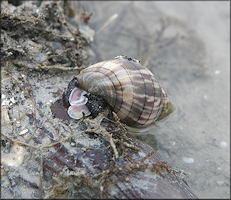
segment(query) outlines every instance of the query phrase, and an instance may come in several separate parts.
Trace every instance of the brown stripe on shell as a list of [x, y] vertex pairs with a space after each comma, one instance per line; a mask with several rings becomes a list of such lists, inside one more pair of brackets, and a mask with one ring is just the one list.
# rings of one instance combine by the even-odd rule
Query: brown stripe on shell
[[[123, 103], [124, 98], [123, 89], [123, 84], [120, 82], [121, 78], [121, 76], [118, 80], [118, 77], [116, 73], [118, 66], [114, 65], [114, 70], [113, 68], [111, 69], [105, 68], [108, 67], [104, 65], [108, 64], [108, 62], [101, 64], [100, 66], [100, 63], [94, 65], [94, 69], [92, 65], [90, 70], [91, 74], [93, 72], [92, 70], [99, 72], [105, 73], [110, 80], [110, 84], [113, 85], [114, 88], [116, 88], [111, 95], [107, 96], [104, 97], [113, 108], [115, 112], [118, 112], [120, 110]], [[105, 82], [105, 80], [103, 78], [99, 83], [96, 84], [100, 85], [101, 84], [100, 82]], [[133, 94], [133, 90], [129, 93]], [[130, 85], [129, 81], [128, 84], [129, 85]], [[98, 94], [98, 95], [102, 96], [99, 94]], [[109, 88], [108, 90], [110, 90]], [[91, 92], [90, 90], [89, 92]], [[111, 66], [112, 68], [112, 65]]]
[[[154, 104], [155, 98], [158, 96], [155, 96], [155, 92], [154, 81], [155, 77], [153, 76], [149, 70], [145, 69], [145, 71], [146, 73], [143, 72], [142, 75], [144, 78], [145, 83], [146, 87], [146, 104], [140, 119], [139, 122], [139, 123], [144, 125], [149, 124], [155, 119], [155, 115], [151, 115], [156, 112], [152, 109], [154, 109]], [[151, 79], [151, 83], [150, 81]], [[148, 111], [150, 112], [147, 112]]]
[[[113, 108], [115, 112], [117, 112], [118, 115], [123, 122], [124, 117], [125, 119], [126, 117], [126, 112], [129, 112], [131, 109], [132, 105], [134, 101], [134, 82], [133, 84], [132, 79], [130, 76], [131, 73], [129, 73], [128, 69], [123, 67], [124, 63], [119, 60], [111, 60], [113, 61], [108, 61], [108, 66], [113, 67], [112, 69], [116, 75], [117, 73], [121, 81], [122, 81], [121, 94], [119, 95], [120, 90], [117, 90], [117, 102], [121, 102], [120, 106], [116, 105]], [[110, 100], [109, 99], [108, 103], [111, 104]], [[110, 63], [111, 63], [115, 64], [111, 66]], [[126, 105], [125, 107], [126, 102], [130, 102]], [[101, 66], [104, 67], [105, 67], [105, 65]]]
[[[112, 93], [116, 91], [116, 89], [113, 84], [108, 84], [110, 81], [110, 77], [107, 75], [101, 72], [94, 72], [94, 74], [91, 72], [86, 72], [86, 73], [79, 75], [78, 76], [79, 83], [78, 87], [84, 90], [93, 94], [97, 94], [98, 95], [106, 98], [107, 95], [111, 96], [110, 93], [108, 95], [108, 92], [112, 91], [110, 92]], [[102, 83], [102, 79], [104, 80]]]
[[152, 118], [155, 120], [158, 118], [160, 113], [162, 109], [162, 95], [161, 88], [157, 80], [154, 78], [153, 80], [154, 84], [153, 89], [154, 87], [154, 94], [153, 94], [155, 98], [154, 99], [152, 112], [151, 117]]
[[[110, 102], [112, 102], [112, 104], [116, 104], [117, 97], [115, 96], [116, 92], [116, 88], [114, 84], [112, 84], [112, 82], [111, 77], [107, 74], [103, 72], [99, 71], [97, 71], [97, 68], [94, 68], [94, 72], [93, 74], [91, 70], [87, 70], [79, 75], [77, 77], [80, 83], [78, 87], [79, 87], [84, 90], [93, 94], [98, 95], [102, 97], [106, 100], [109, 98], [110, 98]], [[116, 80], [112, 81], [115, 82], [115, 81]]]
[[[137, 95], [142, 94], [146, 94], [144, 93], [145, 89], [145, 86], [143, 81], [143, 77], [140, 74], [138, 68], [133, 64], [135, 63], [126, 60], [122, 62], [121, 67], [125, 69], [124, 65], [125, 67], [126, 65], [126, 70], [130, 73], [128, 73], [132, 81], [132, 85], [134, 93], [133, 94], [133, 99], [130, 99], [131, 104], [131, 108], [130, 110], [126, 110], [128, 111], [127, 116], [123, 119], [120, 120], [124, 121], [131, 126], [134, 124], [138, 121], [142, 112], [145, 102], [145, 100], [144, 100]], [[140, 83], [138, 82], [142, 83], [140, 85], [140, 87], [135, 87]], [[123, 111], [126, 109], [124, 108], [126, 107], [122, 106]], [[118, 115], [120, 118], [120, 114], [118, 111]], [[129, 121], [132, 120], [131, 122]]]
[[[121, 83], [122, 77], [120, 76], [119, 75], [120, 79], [118, 80], [120, 84], [119, 87], [115, 85], [113, 86], [115, 86], [117, 90], [116, 91], [116, 103], [114, 104], [113, 105], [111, 101], [109, 100], [111, 99], [107, 99], [108, 102], [113, 108], [116, 113], [120, 111], [123, 104], [124, 98], [123, 84], [125, 83]], [[118, 79], [117, 73], [120, 66], [116, 63], [110, 62], [108, 62], [103, 65], [102, 64], [102, 68], [107, 69], [106, 67], [110, 67], [110, 69], [113, 73], [112, 72], [113, 76], [114, 76]], [[114, 82], [111, 83], [114, 84]]]
[[[154, 93], [152, 89], [151, 89], [151, 93], [147, 87], [146, 82], [147, 82], [143, 74], [148, 75], [152, 75], [150, 71], [145, 68], [139, 64], [137, 63], [129, 62], [136, 70], [137, 74], [135, 78], [137, 82], [136, 81], [136, 85], [140, 89], [136, 90], [134, 89], [136, 96], [134, 99], [134, 102], [132, 108], [128, 114], [125, 120], [129, 126], [144, 126], [153, 122], [154, 119], [150, 118], [154, 105], [154, 101], [149, 103], [148, 98], [151, 94], [152, 97]], [[145, 87], [139, 87], [141, 85], [137, 84], [140, 82], [136, 79], [139, 77], [143, 78], [140, 84]], [[153, 75], [150, 80], [155, 79]], [[150, 86], [152, 87], [150, 88], [154, 88], [154, 84]], [[143, 96], [139, 95], [143, 93]], [[131, 122], [129, 121], [132, 120]]]

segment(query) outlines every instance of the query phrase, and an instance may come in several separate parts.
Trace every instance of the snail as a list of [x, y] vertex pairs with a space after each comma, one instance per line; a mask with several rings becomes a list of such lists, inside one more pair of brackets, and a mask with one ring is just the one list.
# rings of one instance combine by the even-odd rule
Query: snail
[[[118, 56], [113, 60], [107, 60], [94, 64], [83, 70], [70, 82], [66, 91], [64, 94], [64, 102], [69, 105], [68, 112], [71, 118], [80, 119], [85, 113], [85, 116], [90, 115], [91, 111], [87, 105], [89, 93], [100, 100], [97, 102], [105, 101], [110, 105], [121, 121], [129, 127], [140, 128], [145, 128], [152, 124], [156, 121], [162, 119], [173, 111], [174, 107], [166, 93], [161, 87], [154, 75], [146, 67], [142, 66], [138, 60], [132, 59], [125, 56]], [[103, 109], [103, 103], [100, 107], [96, 102], [98, 108]]]

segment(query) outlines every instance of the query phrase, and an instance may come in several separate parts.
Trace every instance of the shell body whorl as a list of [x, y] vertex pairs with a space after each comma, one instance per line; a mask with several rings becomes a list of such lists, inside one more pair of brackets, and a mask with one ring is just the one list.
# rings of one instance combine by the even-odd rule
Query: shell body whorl
[[148, 69], [137, 62], [136, 61], [122, 58], [117, 58], [119, 59], [105, 61], [95, 64], [81, 71], [80, 75], [77, 75], [78, 83], [77, 87], [90, 93], [101, 97], [109, 103], [122, 122], [129, 126], [139, 128], [146, 127], [157, 120], [160, 115], [163, 119], [163, 111], [169, 108], [170, 102], [166, 94], [159, 84], [157, 80], [154, 76]]

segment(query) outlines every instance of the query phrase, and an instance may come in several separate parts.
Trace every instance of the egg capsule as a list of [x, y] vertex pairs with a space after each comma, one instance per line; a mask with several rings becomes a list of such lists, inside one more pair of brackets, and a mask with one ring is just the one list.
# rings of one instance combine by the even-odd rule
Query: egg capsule
[[68, 109], [68, 113], [70, 117], [76, 119], [80, 119], [84, 116], [89, 116], [91, 113], [86, 105], [87, 101], [88, 101], [87, 97], [83, 96], [88, 93], [87, 92], [80, 89], [76, 87], [76, 88], [73, 89], [69, 97], [69, 101], [70, 105]]

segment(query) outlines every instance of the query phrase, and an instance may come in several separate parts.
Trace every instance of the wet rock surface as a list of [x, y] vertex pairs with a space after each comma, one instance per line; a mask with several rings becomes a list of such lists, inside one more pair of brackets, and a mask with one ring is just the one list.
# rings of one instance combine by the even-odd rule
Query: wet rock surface
[[[203, 91], [195, 93], [200, 96], [201, 92], [205, 95], [208, 91], [202, 87], [209, 78], [208, 71], [204, 63], [205, 51], [204, 44], [196, 34], [194, 30], [181, 21], [164, 15], [156, 6], [150, 6], [150, 10], [141, 2], [137, 9], [137, 3], [125, 2], [112, 6], [107, 2], [98, 7], [83, 2], [82, 7], [72, 3], [43, 1], [39, 2], [8, 1], [8, 5], [2, 1], [1, 21], [3, 25], [1, 31], [2, 51], [1, 91], [2, 95], [1, 114], [1, 139], [2, 145], [1, 192], [2, 198], [172, 198], [197, 198], [186, 182], [190, 182], [195, 188], [206, 188], [204, 181], [209, 180], [209, 170], [205, 172], [207, 178], [202, 176], [204, 163], [183, 167], [177, 162], [182, 157], [191, 162], [193, 153], [188, 149], [203, 153], [202, 160], [208, 155], [203, 151], [208, 147], [205, 143], [202, 150], [200, 143], [201, 139], [197, 137], [199, 131], [194, 129], [185, 130], [189, 113], [193, 109], [198, 112], [191, 112], [190, 123], [195, 125], [196, 113], [206, 115], [197, 110], [200, 98], [193, 99], [192, 94], [199, 83]], [[137, 136], [138, 140], [131, 136], [113, 113], [107, 109], [95, 118], [91, 116], [80, 120], [72, 120], [67, 114], [62, 101], [62, 95], [68, 84], [79, 71], [84, 67], [83, 63], [96, 62], [112, 58], [121, 54], [138, 59], [146, 66], [155, 71], [163, 86], [177, 105], [176, 115], [151, 130], [152, 134], [142, 135]], [[104, 29], [99, 28], [114, 13], [113, 9], [117, 9], [117, 18]], [[227, 188], [227, 182], [225, 178], [223, 182], [217, 181], [220, 188]], [[191, 109], [187, 107], [178, 94], [180, 90]], [[214, 169], [217, 165], [215, 154], [213, 160], [208, 162]], [[138, 21], [136, 30], [132, 23], [135, 14]], [[105, 11], [103, 21], [97, 13], [103, 9]], [[95, 30], [101, 30], [95, 33], [88, 27], [86, 23]], [[162, 159], [158, 149], [159, 148], [166, 159]], [[180, 139], [187, 133], [186, 142]], [[94, 40], [91, 49], [86, 48]], [[155, 135], [158, 139], [158, 148], [156, 146]], [[202, 106], [207, 106], [205, 101]], [[183, 148], [182, 153], [178, 148]], [[208, 123], [212, 121], [208, 117]], [[173, 165], [168, 163], [176, 164], [177, 168]], [[141, 22], [146, 21], [146, 25]], [[86, 59], [90, 54], [90, 59]]]
[[[2, 197], [15, 198], [135, 198], [168, 198], [169, 196], [177, 198], [197, 198], [184, 180], [185, 174], [173, 168], [162, 158], [158, 152], [151, 147], [134, 138], [127, 133], [126, 129], [111, 112], [111, 110], [107, 108], [95, 118], [89, 117], [79, 120], [73, 120], [67, 114], [59, 115], [67, 112], [67, 108], [63, 106], [62, 95], [60, 91], [54, 92], [58, 85], [52, 84], [47, 76], [43, 74], [43, 83], [47, 86], [45, 89], [47, 93], [46, 97], [52, 101], [50, 101], [40, 96], [43, 92], [44, 87], [39, 87], [39, 83], [28, 82], [27, 77], [22, 74], [19, 79], [18, 71], [10, 71], [4, 77], [2, 85], [6, 88], [10, 87], [12, 89], [7, 92], [3, 88], [4, 93], [3, 100], [7, 106], [2, 106], [2, 142]], [[32, 92], [29, 88], [33, 88]]]
[[47, 1], [39, 1], [35, 2], [31, 1], [26, 1], [16, 6], [10, 3], [2, 2], [1, 7], [2, 7], [1, 18], [1, 38], [3, 46], [2, 47], [2, 62], [11, 61], [11, 63], [25, 69], [64, 69], [73, 68], [77, 66], [81, 66], [83, 61], [87, 56], [87, 52], [85, 48], [88, 45], [93, 41], [94, 31], [85, 25], [83, 16], [71, 7], [70, 3], [55, 1], [51, 2]]

